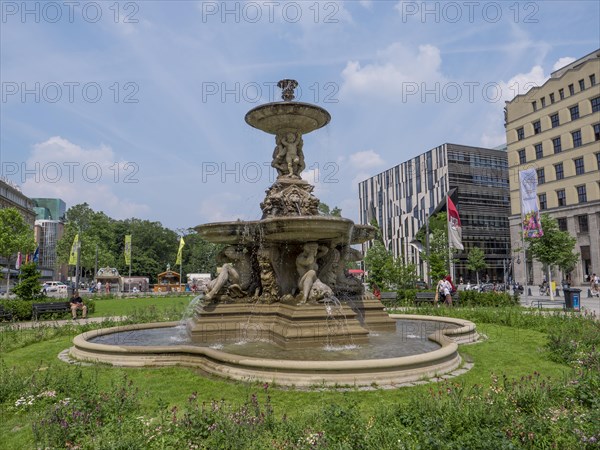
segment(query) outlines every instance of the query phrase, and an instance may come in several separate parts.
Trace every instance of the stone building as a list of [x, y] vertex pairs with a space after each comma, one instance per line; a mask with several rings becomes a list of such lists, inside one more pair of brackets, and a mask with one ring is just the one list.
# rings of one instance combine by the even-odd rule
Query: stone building
[[[522, 248], [519, 171], [530, 168], [536, 168], [538, 181], [537, 194], [541, 213], [548, 213], [558, 220], [559, 227], [577, 238], [575, 251], [580, 253], [580, 258], [571, 276], [573, 283], [577, 285], [586, 282], [586, 275], [600, 272], [600, 86], [600, 49], [552, 73], [550, 77], [543, 85], [536, 87], [506, 103], [505, 121], [510, 182], [511, 213], [509, 218], [512, 244], [513, 248]], [[528, 284], [540, 284], [544, 275], [540, 262], [527, 263]], [[516, 279], [523, 282], [525, 278], [525, 264], [516, 267]], [[563, 275], [555, 271], [552, 278], [560, 280]]]

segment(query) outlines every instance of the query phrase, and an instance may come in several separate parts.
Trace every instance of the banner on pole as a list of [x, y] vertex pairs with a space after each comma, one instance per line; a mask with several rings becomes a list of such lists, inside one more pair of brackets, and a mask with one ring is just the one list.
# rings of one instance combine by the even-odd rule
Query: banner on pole
[[182, 263], [182, 251], [183, 247], [185, 244], [183, 237], [181, 237], [180, 240], [178, 252], [177, 256], [176, 265], [181, 265]]
[[79, 244], [79, 238], [78, 234], [76, 234], [71, 248], [69, 259], [69, 265], [76, 265], [77, 263], [77, 252]]
[[537, 238], [543, 236], [543, 232], [539, 212], [537, 196], [537, 172], [533, 167], [519, 172], [521, 203], [521, 211], [523, 232], [523, 236], [527, 238]]
[[15, 269], [19, 270], [22, 264], [22, 253], [20, 252], [18, 252], [17, 259], [15, 265]]
[[464, 247], [462, 243], [462, 232], [460, 218], [456, 207], [449, 196], [447, 198], [447, 206], [448, 228], [448, 240], [450, 247], [461, 250], [464, 250]]
[[132, 245], [131, 243], [132, 235], [125, 235], [125, 244], [124, 251], [125, 261], [126, 265], [130, 266], [131, 264], [131, 255]]

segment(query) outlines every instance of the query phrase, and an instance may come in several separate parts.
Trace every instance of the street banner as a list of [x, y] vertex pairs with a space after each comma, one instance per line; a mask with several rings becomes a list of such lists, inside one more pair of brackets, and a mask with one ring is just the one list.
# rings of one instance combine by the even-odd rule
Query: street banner
[[181, 237], [180, 240], [179, 246], [176, 263], [174, 264], [179, 265], [183, 264], [182, 263], [182, 251], [183, 247], [185, 244], [183, 237]]
[[460, 218], [456, 207], [449, 196], [447, 198], [447, 206], [448, 228], [448, 240], [450, 247], [461, 250], [464, 250], [464, 247], [462, 243], [462, 232]]
[[124, 251], [125, 261], [126, 265], [130, 266], [131, 264], [131, 255], [132, 245], [131, 243], [132, 235], [125, 235], [125, 244]]
[[22, 253], [20, 252], [18, 252], [17, 259], [15, 265], [15, 269], [20, 269], [22, 262]]
[[76, 234], [71, 248], [69, 259], [69, 265], [76, 265], [77, 263], [77, 252], [79, 244], [79, 238], [78, 234]]
[[519, 172], [521, 204], [521, 213], [523, 232], [524, 238], [537, 238], [543, 236], [543, 232], [540, 219], [537, 195], [537, 172], [533, 167]]

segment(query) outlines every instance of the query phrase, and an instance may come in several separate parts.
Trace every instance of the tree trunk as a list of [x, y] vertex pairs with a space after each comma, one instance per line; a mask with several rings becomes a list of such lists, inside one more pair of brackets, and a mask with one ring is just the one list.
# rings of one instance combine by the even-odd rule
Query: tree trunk
[[8, 298], [9, 296], [10, 277], [11, 272], [10, 267], [10, 256], [8, 256], [7, 259], [7, 280], [5, 297]]
[[550, 300], [553, 301], [554, 299], [554, 293], [552, 289], [552, 283], [551, 274], [550, 265], [547, 266], [548, 282], [548, 287], [550, 295]]

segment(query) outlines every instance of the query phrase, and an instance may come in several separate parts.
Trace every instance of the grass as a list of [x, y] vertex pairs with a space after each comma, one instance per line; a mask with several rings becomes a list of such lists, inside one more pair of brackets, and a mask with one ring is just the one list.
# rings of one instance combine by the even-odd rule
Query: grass
[[[197, 392], [201, 401], [224, 400], [236, 404], [262, 389], [262, 385], [233, 382], [204, 376], [195, 369], [177, 367], [161, 368], [120, 369], [99, 365], [80, 368], [84, 375], [96, 377], [99, 386], [107, 386], [122, 373], [126, 373], [142, 394], [139, 415], [150, 414], [162, 398], [170, 405], [183, 405], [192, 393]], [[469, 386], [489, 384], [492, 374], [501, 372], [510, 377], [526, 376], [536, 370], [544, 375], [557, 379], [563, 377], [568, 370], [567, 366], [549, 361], [542, 348], [546, 341], [545, 334], [530, 330], [518, 330], [508, 327], [484, 324], [479, 330], [489, 337], [484, 343], [461, 347], [461, 355], [475, 363], [473, 369], [456, 379]], [[407, 403], [430, 390], [431, 385], [421, 385], [409, 389], [339, 392], [332, 390], [303, 392], [274, 388], [270, 389], [271, 401], [276, 412], [285, 412], [292, 420], [295, 416], [315, 413], [341, 398], [351, 398], [362, 413], [372, 416], [379, 409]], [[26, 373], [33, 373], [54, 364], [64, 364], [57, 361], [57, 354], [71, 345], [72, 335], [53, 338], [11, 351], [3, 355], [3, 363], [10, 367], [15, 366]], [[6, 419], [0, 426], [0, 434], [6, 437], [5, 448], [31, 448], [32, 428], [20, 426], [34, 419], [26, 415], [15, 417], [10, 410], [4, 409], [2, 416]], [[78, 333], [74, 326], [73, 334]]]
[[[194, 392], [202, 403], [221, 399], [238, 406], [254, 394], [263, 390], [263, 384], [247, 384], [206, 376], [195, 369], [179, 367], [124, 369], [104, 365], [84, 366], [69, 366], [57, 360], [58, 353], [70, 346], [72, 338], [90, 326], [71, 325], [53, 333], [49, 329], [44, 332], [22, 331], [31, 334], [16, 345], [0, 345], [2, 366], [16, 369], [15, 378], [26, 380], [34, 374], [40, 376], [53, 370], [64, 371], [65, 378], [76, 374], [84, 380], [91, 379], [96, 386], [108, 388], [125, 373], [140, 393], [136, 416], [156, 415], [157, 405], [164, 401], [168, 407], [185, 404]], [[461, 384], [467, 390], [489, 385], [499, 374], [512, 379], [530, 376], [535, 372], [559, 382], [569, 376], [571, 368], [564, 364], [552, 361], [545, 347], [548, 341], [548, 331], [564, 318], [558, 316], [533, 316], [529, 313], [524, 314], [517, 309], [481, 309], [472, 310], [457, 308], [441, 312], [445, 314], [467, 318], [475, 321], [479, 332], [488, 338], [483, 342], [460, 347], [461, 357], [475, 364], [471, 370], [451, 381]], [[309, 392], [269, 387], [270, 400], [278, 419], [285, 414], [291, 419], [303, 422], [336, 404], [349, 402], [362, 417], [374, 417], [384, 411], [413, 405], [433, 390], [445, 389], [443, 384], [432, 384], [388, 390], [356, 391], [315, 390]], [[16, 393], [12, 393], [0, 403], [0, 434], [3, 438], [0, 447], [8, 449], [34, 448], [32, 424], [37, 418], [34, 411], [16, 411], [14, 407]], [[189, 298], [165, 298], [101, 299], [97, 301], [97, 316], [135, 315], [151, 309], [155, 314], [170, 313], [179, 309], [184, 310]], [[1, 340], [12, 341], [19, 332], [0, 333]], [[12, 380], [0, 379], [0, 390]], [[27, 382], [22, 389], [27, 390]]]
[[141, 310], [152, 307], [162, 311], [170, 310], [182, 313], [186, 310], [188, 304], [193, 297], [191, 296], [176, 297], [150, 297], [128, 298], [110, 298], [94, 297], [96, 304], [96, 309], [94, 313], [91, 317], [104, 317], [127, 316]]

